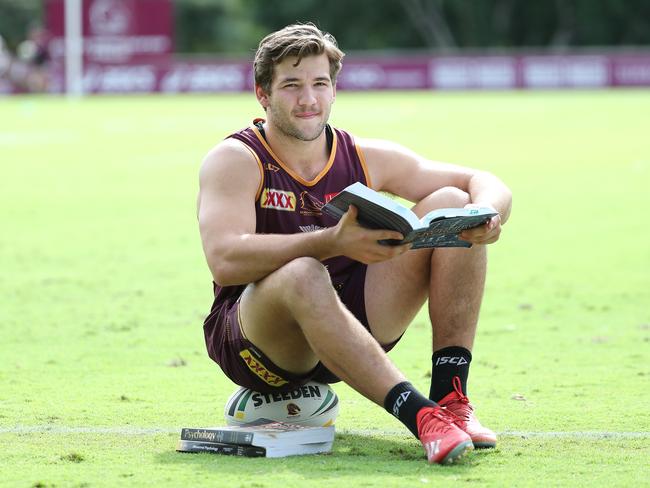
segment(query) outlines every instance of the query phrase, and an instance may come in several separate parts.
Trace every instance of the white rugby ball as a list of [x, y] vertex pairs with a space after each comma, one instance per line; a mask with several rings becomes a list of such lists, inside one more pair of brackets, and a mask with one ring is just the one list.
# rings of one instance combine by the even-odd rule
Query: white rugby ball
[[224, 409], [225, 420], [228, 425], [241, 425], [263, 419], [293, 423], [308, 426], [326, 426], [333, 425], [338, 414], [339, 407], [337, 394], [328, 385], [312, 381], [292, 391], [280, 393], [261, 393], [242, 387], [238, 388], [229, 398]]

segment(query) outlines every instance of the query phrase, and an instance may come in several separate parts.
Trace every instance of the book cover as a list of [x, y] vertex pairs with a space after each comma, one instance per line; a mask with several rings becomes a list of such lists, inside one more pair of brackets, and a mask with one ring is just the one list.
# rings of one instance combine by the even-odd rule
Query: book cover
[[204, 452], [218, 454], [251, 457], [266, 457], [266, 449], [262, 447], [252, 446], [245, 446], [233, 444], [218, 443], [195, 441], [179, 440], [176, 450], [179, 452]]
[[281, 446], [296, 444], [309, 444], [333, 442], [335, 430], [334, 426], [324, 427], [312, 427], [280, 422], [272, 422], [258, 425], [211, 427], [207, 428], [182, 428], [181, 433], [181, 440], [208, 442], [243, 445], [251, 445], [260, 447]]
[[278, 446], [262, 447], [247, 445], [242, 445], [221, 443], [184, 440], [180, 439], [176, 449], [179, 452], [202, 452], [214, 454], [228, 455], [250, 457], [263, 457], [274, 458], [298, 455], [302, 455], [326, 453], [330, 452], [333, 444], [333, 441], [316, 443], [296, 444], [289, 444]]
[[347, 187], [328, 202], [323, 208], [324, 212], [337, 219], [341, 218], [351, 204], [358, 209], [358, 222], [366, 228], [396, 230], [406, 237], [402, 241], [394, 240], [379, 241], [383, 244], [392, 245], [412, 243], [412, 249], [440, 247], [472, 247], [470, 243], [459, 238], [458, 234], [464, 230], [485, 224], [498, 213], [489, 208], [446, 208], [433, 210], [420, 219], [410, 209], [358, 182]]

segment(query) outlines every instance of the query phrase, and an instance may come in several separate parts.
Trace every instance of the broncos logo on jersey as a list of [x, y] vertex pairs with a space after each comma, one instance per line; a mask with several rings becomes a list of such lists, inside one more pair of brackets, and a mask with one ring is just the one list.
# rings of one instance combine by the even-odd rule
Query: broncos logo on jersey
[[323, 214], [321, 210], [324, 205], [320, 200], [313, 196], [307, 191], [303, 191], [300, 195], [300, 215], [319, 216]]

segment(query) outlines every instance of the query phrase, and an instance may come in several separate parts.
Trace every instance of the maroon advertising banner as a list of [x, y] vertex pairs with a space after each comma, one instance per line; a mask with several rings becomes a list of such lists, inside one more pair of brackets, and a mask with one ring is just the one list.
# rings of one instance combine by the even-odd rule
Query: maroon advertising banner
[[[173, 6], [171, 0], [82, 0], [82, 26], [84, 61], [87, 65], [139, 63], [155, 60], [167, 59], [173, 51]], [[64, 58], [64, 39], [65, 31], [64, 0], [46, 0], [45, 5], [46, 26], [52, 37], [49, 48], [54, 61]]]
[[646, 55], [624, 55], [618, 56], [613, 59], [612, 79], [611, 80], [613, 86], [625, 86], [650, 87], [650, 56]]
[[353, 90], [384, 89], [403, 90], [429, 88], [429, 57], [415, 57], [411, 56], [397, 57], [375, 57], [366, 59], [352, 56], [344, 58], [344, 68], [339, 75], [338, 88]]
[[[594, 89], [614, 87], [650, 87], [650, 54], [642, 55], [607, 54], [599, 55], [540, 55], [519, 56], [486, 56], [422, 57], [418, 58], [376, 57], [369, 58], [347, 57], [336, 88], [343, 90], [498, 90], [523, 89]], [[84, 92], [89, 93], [210, 93], [247, 91], [253, 88], [252, 60], [232, 61], [210, 59], [186, 61], [175, 59], [164, 59], [156, 61], [115, 64], [86, 64], [84, 71]], [[60, 67], [52, 72], [50, 91], [56, 93], [64, 92], [63, 71]]]
[[[83, 81], [85, 93], [151, 93], [158, 92], [171, 94], [176, 93], [195, 93], [236, 92], [252, 90], [253, 84], [252, 68], [247, 62], [196, 61], [187, 62], [178, 62], [144, 63], [137, 63], [121, 65], [94, 65], [85, 67]], [[59, 89], [63, 90], [63, 77], [59, 76], [57, 84]]]

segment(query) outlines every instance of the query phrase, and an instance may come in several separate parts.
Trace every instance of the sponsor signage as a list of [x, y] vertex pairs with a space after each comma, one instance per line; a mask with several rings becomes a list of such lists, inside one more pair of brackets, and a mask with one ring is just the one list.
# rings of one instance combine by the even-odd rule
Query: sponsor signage
[[650, 86], [650, 55], [621, 55], [612, 59], [611, 80], [612, 86]]
[[[346, 60], [337, 88], [343, 90], [493, 90], [520, 89], [566, 89], [650, 86], [650, 53], [634, 55], [584, 55], [484, 56], [433, 57], [397, 62], [391, 58], [368, 61]], [[145, 62], [131, 61], [121, 64], [87, 64], [83, 84], [87, 93], [219, 93], [252, 91], [253, 85], [252, 62], [248, 60], [237, 61], [205, 60], [188, 62], [169, 59], [158, 59]], [[53, 67], [50, 92], [63, 92], [63, 65]]]
[[[154, 60], [168, 59], [173, 51], [173, 9], [172, 0], [82, 0], [82, 24], [84, 63], [91, 64], [113, 64], [135, 63]], [[50, 51], [53, 61], [61, 60], [65, 53], [64, 0], [45, 0], [45, 11], [46, 27], [53, 37], [50, 43]]]
[[488, 56], [484, 57], [450, 57], [430, 60], [430, 87], [436, 89], [506, 89], [515, 88], [517, 84], [517, 64], [515, 59], [507, 56]]
[[258, 407], [264, 404], [269, 404], [286, 400], [293, 400], [301, 398], [316, 398], [321, 399], [322, 395], [319, 387], [314, 385], [305, 385], [291, 391], [275, 393], [262, 393], [254, 392], [251, 397], [254, 407]]
[[429, 84], [428, 61], [427, 57], [411, 58], [394, 58], [389, 57], [370, 60], [356, 59], [347, 59], [337, 81], [337, 88], [353, 90], [384, 89], [405, 90], [427, 88]]
[[520, 59], [520, 64], [523, 78], [522, 85], [527, 88], [602, 88], [610, 85], [610, 64], [607, 56], [527, 56]]
[[329, 193], [324, 195], [325, 203], [329, 203], [332, 199], [333, 198], [341, 192], [332, 192], [334, 193]]
[[271, 386], [279, 387], [288, 383], [288, 382], [278, 375], [275, 374], [270, 371], [251, 353], [249, 349], [246, 349], [240, 352], [240, 355], [249, 369], [263, 381]]
[[296, 198], [294, 192], [273, 189], [269, 188], [265, 188], [261, 194], [260, 205], [262, 208], [266, 208], [285, 211], [296, 211]]

